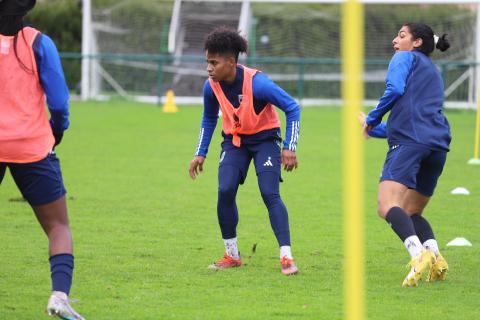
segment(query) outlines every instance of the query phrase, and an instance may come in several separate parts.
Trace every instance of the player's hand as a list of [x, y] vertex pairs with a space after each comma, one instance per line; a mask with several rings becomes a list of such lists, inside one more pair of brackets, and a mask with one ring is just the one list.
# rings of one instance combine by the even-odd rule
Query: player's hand
[[358, 119], [360, 125], [363, 126], [365, 124], [366, 118], [366, 114], [364, 112], [360, 111], [357, 116], [357, 120]]
[[363, 112], [359, 112], [359, 115], [358, 113], [357, 118], [359, 122], [362, 127], [362, 133], [365, 139], [367, 139], [370, 137], [368, 133], [372, 128], [372, 126], [367, 125], [366, 122], [366, 114]]
[[191, 161], [189, 169], [189, 174], [192, 179], [195, 180], [199, 173], [203, 171], [203, 164], [205, 160], [205, 157], [201, 156], [195, 156], [193, 160]]
[[55, 140], [54, 147], [58, 146], [62, 140], [63, 136], [63, 133], [58, 134], [54, 133], [53, 134]]
[[370, 125], [367, 125], [366, 122], [363, 126], [363, 135], [365, 139], [371, 138], [370, 137], [369, 132], [374, 128]]
[[54, 124], [53, 119], [50, 119], [49, 121], [52, 131], [54, 138], [54, 144], [53, 148], [54, 148], [58, 145], [59, 145], [62, 140], [63, 136], [63, 131], [59, 132], [61, 130], [54, 130]]
[[281, 160], [284, 167], [284, 170], [288, 171], [292, 171], [292, 170], [297, 168], [298, 167], [298, 163], [295, 152], [287, 149], [283, 149], [281, 156]]

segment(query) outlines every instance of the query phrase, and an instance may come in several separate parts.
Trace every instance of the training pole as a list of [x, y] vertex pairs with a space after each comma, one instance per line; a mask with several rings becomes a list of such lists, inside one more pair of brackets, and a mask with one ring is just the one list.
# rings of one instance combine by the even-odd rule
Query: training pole
[[363, 83], [364, 18], [363, 4], [356, 0], [346, 0], [342, 5], [341, 31], [342, 35], [342, 69], [343, 77], [342, 86], [343, 106], [342, 110], [343, 170], [343, 208], [344, 260], [344, 317], [348, 320], [363, 320], [365, 316], [364, 233], [363, 170], [363, 138], [357, 117], [362, 108], [362, 103], [364, 94]]

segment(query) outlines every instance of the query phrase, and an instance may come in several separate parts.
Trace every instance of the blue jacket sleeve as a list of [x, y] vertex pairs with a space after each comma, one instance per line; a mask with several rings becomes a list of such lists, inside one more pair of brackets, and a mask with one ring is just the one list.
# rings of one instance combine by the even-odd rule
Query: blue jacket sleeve
[[43, 34], [39, 34], [35, 40], [33, 47], [34, 52], [37, 63], [37, 67], [40, 80], [46, 96], [47, 105], [51, 116], [50, 123], [54, 132], [60, 134], [69, 127], [69, 91], [65, 79], [58, 51], [52, 39]]
[[371, 130], [368, 133], [370, 137], [379, 138], [387, 138], [386, 129], [386, 124], [384, 121], [376, 126]]
[[286, 133], [283, 148], [293, 151], [296, 151], [299, 134], [300, 118], [300, 107], [296, 101], [287, 93], [264, 74], [259, 72], [254, 76], [252, 85], [253, 89], [253, 94], [256, 99], [267, 101], [284, 111], [286, 116]]
[[204, 106], [204, 110], [202, 118], [201, 127], [197, 147], [195, 153], [196, 156], [201, 156], [206, 157], [208, 152], [208, 148], [212, 138], [218, 119], [219, 109], [219, 105], [208, 80], [208, 78], [204, 85], [203, 92]]
[[400, 51], [393, 56], [390, 62], [387, 73], [386, 82], [386, 88], [375, 109], [371, 110], [366, 118], [366, 122], [368, 125], [375, 126], [379, 124], [386, 113], [392, 109], [395, 103], [404, 93], [406, 85], [407, 79], [412, 69], [414, 60], [414, 55], [408, 51]]

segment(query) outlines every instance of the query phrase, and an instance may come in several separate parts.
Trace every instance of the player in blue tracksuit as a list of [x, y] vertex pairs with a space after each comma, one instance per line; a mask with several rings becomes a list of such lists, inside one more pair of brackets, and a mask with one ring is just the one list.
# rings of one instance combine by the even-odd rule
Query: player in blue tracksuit
[[[237, 242], [236, 227], [238, 223], [238, 213], [235, 199], [238, 188], [245, 180], [250, 162], [254, 161], [260, 191], [265, 204], [268, 209], [271, 225], [279, 244], [282, 273], [286, 275], [294, 274], [298, 271], [294, 263], [290, 247], [290, 235], [287, 210], [279, 194], [280, 173], [282, 164], [285, 170], [290, 171], [297, 167], [297, 160], [295, 154], [299, 131], [300, 108], [293, 98], [261, 72], [237, 64], [239, 53], [247, 51], [247, 41], [235, 31], [221, 27], [211, 32], [207, 37], [205, 44], [209, 77], [204, 86], [204, 109], [198, 145], [189, 170], [190, 176], [194, 179], [203, 166], [210, 142], [221, 110], [223, 119], [223, 140], [218, 176], [219, 185], [217, 211], [219, 223], [226, 250], [224, 257], [211, 266], [215, 268], [227, 268], [241, 265]], [[279, 122], [275, 106], [286, 113], [286, 137], [282, 147], [282, 141]]]
[[[404, 243], [411, 256], [411, 269], [402, 286], [416, 286], [424, 271], [429, 271], [428, 281], [443, 280], [449, 267], [440, 253], [431, 226], [422, 215], [424, 209], [433, 193], [444, 166], [451, 139], [449, 123], [443, 113], [444, 87], [442, 78], [438, 70], [429, 57], [434, 48], [444, 51], [450, 47], [445, 35], [437, 37], [429, 26], [421, 23], [408, 23], [402, 27], [393, 41], [393, 47], [396, 52], [389, 64], [386, 81], [386, 89], [377, 106], [364, 119], [364, 135], [388, 139], [389, 148], [380, 180], [378, 195], [378, 214], [385, 219]], [[390, 111], [390, 115], [386, 123], [381, 123], [383, 116]]]

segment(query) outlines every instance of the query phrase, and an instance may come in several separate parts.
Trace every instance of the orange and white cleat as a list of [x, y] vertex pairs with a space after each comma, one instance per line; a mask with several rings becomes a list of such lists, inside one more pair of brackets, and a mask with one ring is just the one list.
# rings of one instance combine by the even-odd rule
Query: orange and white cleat
[[287, 258], [287, 256], [283, 256], [280, 260], [282, 271], [283, 274], [288, 276], [290, 275], [294, 275], [298, 273], [298, 269], [295, 264], [294, 260], [292, 259]]
[[226, 253], [225, 253], [223, 257], [219, 260], [213, 264], [209, 265], [210, 270], [211, 269], [223, 269], [235, 267], [238, 267], [242, 265], [241, 258], [236, 259]]

